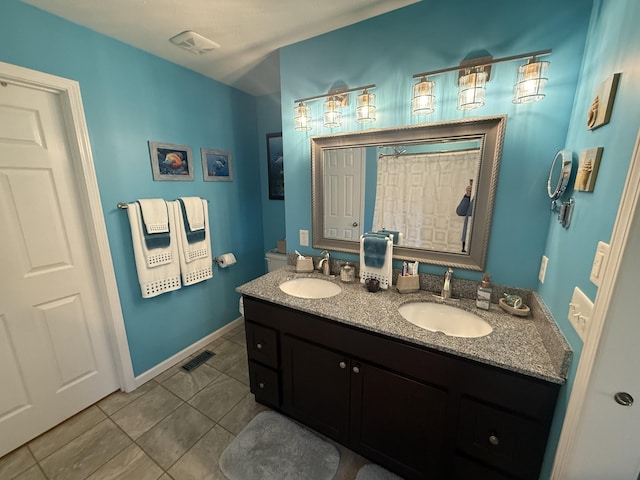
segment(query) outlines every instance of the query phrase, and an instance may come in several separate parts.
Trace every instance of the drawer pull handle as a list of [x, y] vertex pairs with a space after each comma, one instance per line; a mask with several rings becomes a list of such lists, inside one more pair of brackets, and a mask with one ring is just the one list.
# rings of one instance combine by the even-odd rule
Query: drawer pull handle
[[263, 382], [260, 382], [259, 384], [259, 388], [262, 389], [264, 389], [265, 385]]
[[495, 446], [499, 445], [499, 437], [498, 437], [495, 435], [490, 435], [488, 441], [489, 439], [489, 443]]
[[624, 392], [619, 392], [614, 395], [614, 400], [619, 404], [625, 406], [632, 406], [634, 401], [633, 397], [628, 393]]
[[341, 369], [345, 369], [346, 367], [346, 363], [344, 361], [340, 361], [342, 362], [339, 362], [339, 366]]
[[358, 374], [360, 371], [358, 366], [354, 366], [352, 370], [354, 372], [352, 373]]
[[260, 350], [263, 348], [263, 344], [261, 343], [257, 343], [256, 346], [257, 349]]

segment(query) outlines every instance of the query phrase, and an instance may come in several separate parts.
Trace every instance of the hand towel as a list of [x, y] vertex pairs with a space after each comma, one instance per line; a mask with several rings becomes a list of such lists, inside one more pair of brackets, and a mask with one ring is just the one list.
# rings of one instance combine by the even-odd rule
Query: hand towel
[[[153, 253], [147, 248], [144, 239], [144, 228], [142, 220], [140, 203], [135, 202], [129, 204], [127, 209], [131, 231], [133, 249], [138, 278], [143, 298], [155, 297], [160, 294], [180, 288], [180, 265], [178, 259], [177, 239], [175, 235], [171, 239], [170, 244], [167, 248], [154, 249]], [[177, 232], [172, 208], [167, 210], [168, 227], [170, 231]]]
[[365, 235], [363, 239], [364, 262], [367, 267], [380, 268], [384, 265], [388, 242], [388, 237], [383, 235]]
[[139, 199], [143, 229], [144, 239], [147, 249], [165, 248], [170, 246], [170, 233], [168, 219], [167, 207], [166, 202], [162, 199]]
[[188, 242], [186, 234], [186, 228], [182, 211], [181, 202], [177, 201], [171, 202], [177, 225], [178, 254], [182, 281], [185, 286], [190, 285], [212, 278], [213, 274], [209, 227], [208, 222], [208, 205], [206, 200], [199, 199], [203, 213], [203, 226], [205, 233], [205, 238], [200, 241], [192, 243]]
[[185, 211], [188, 222], [189, 228], [192, 231], [203, 230], [205, 227], [205, 220], [206, 216], [203, 207], [202, 199], [199, 197], [181, 197], [179, 198], [185, 206]]
[[195, 243], [204, 240], [206, 236], [206, 233], [204, 227], [200, 230], [191, 230], [188, 220], [186, 212], [186, 207], [182, 199], [180, 197], [177, 201], [180, 203], [182, 218], [183, 223], [185, 227], [186, 238], [188, 243]]
[[148, 234], [162, 233], [169, 232], [168, 214], [166, 202], [162, 199], [139, 199], [140, 208], [145, 229]]

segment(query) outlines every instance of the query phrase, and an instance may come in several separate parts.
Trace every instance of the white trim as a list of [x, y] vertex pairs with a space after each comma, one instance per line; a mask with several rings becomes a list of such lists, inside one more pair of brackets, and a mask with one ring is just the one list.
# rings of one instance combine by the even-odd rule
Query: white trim
[[135, 377], [135, 382], [136, 388], [151, 380], [157, 376], [199, 350], [205, 347], [213, 341], [242, 324], [244, 317], [238, 317], [238, 318], [189, 346], [158, 364], [141, 374]]
[[0, 61], [0, 77], [5, 81], [55, 93], [59, 96], [67, 129], [69, 147], [76, 176], [76, 184], [80, 187], [79, 194], [82, 200], [84, 220], [88, 228], [88, 236], [91, 243], [91, 252], [96, 270], [96, 278], [98, 282], [98, 293], [104, 310], [112, 352], [121, 389], [128, 392], [136, 388], [121, 307], [98, 187], [86, 121], [78, 82], [60, 77], [6, 63]]
[[607, 267], [604, 273], [602, 283], [595, 298], [591, 329], [583, 348], [566, 413], [553, 468], [550, 478], [560, 480], [567, 477], [566, 470], [569, 466], [569, 458], [577, 441], [576, 436], [583, 410], [592, 371], [594, 367], [603, 329], [606, 322], [612, 296], [614, 292], [619, 271], [635, 212], [640, 199], [640, 131], [639, 131], [621, 199], [619, 208], [611, 238], [611, 246]]

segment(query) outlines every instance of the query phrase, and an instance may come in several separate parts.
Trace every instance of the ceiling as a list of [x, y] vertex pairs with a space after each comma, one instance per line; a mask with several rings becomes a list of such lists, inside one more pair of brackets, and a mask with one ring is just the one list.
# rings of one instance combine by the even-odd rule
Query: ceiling
[[[269, 94], [280, 91], [279, 60], [279, 48], [415, 3], [420, 0], [142, 0], [22, 0], [27, 3], [209, 77], [254, 95]], [[192, 30], [219, 44], [220, 48], [201, 55], [194, 54], [169, 42], [169, 38], [187, 30]]]

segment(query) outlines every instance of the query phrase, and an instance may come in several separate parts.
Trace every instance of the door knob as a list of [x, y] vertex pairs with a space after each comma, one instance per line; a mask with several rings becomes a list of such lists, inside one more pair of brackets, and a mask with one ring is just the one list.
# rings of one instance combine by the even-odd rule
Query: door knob
[[352, 226], [355, 227], [359, 226], [358, 225], [358, 222], [353, 222]]
[[629, 394], [625, 392], [617, 392], [614, 396], [614, 400], [619, 404], [625, 406], [632, 406], [634, 401], [633, 397]]
[[352, 370], [354, 372], [352, 373], [358, 374], [360, 371], [358, 366], [354, 366]]
[[339, 366], [341, 369], [345, 369], [346, 367], [346, 363], [344, 361], [340, 361], [342, 362], [339, 362]]

